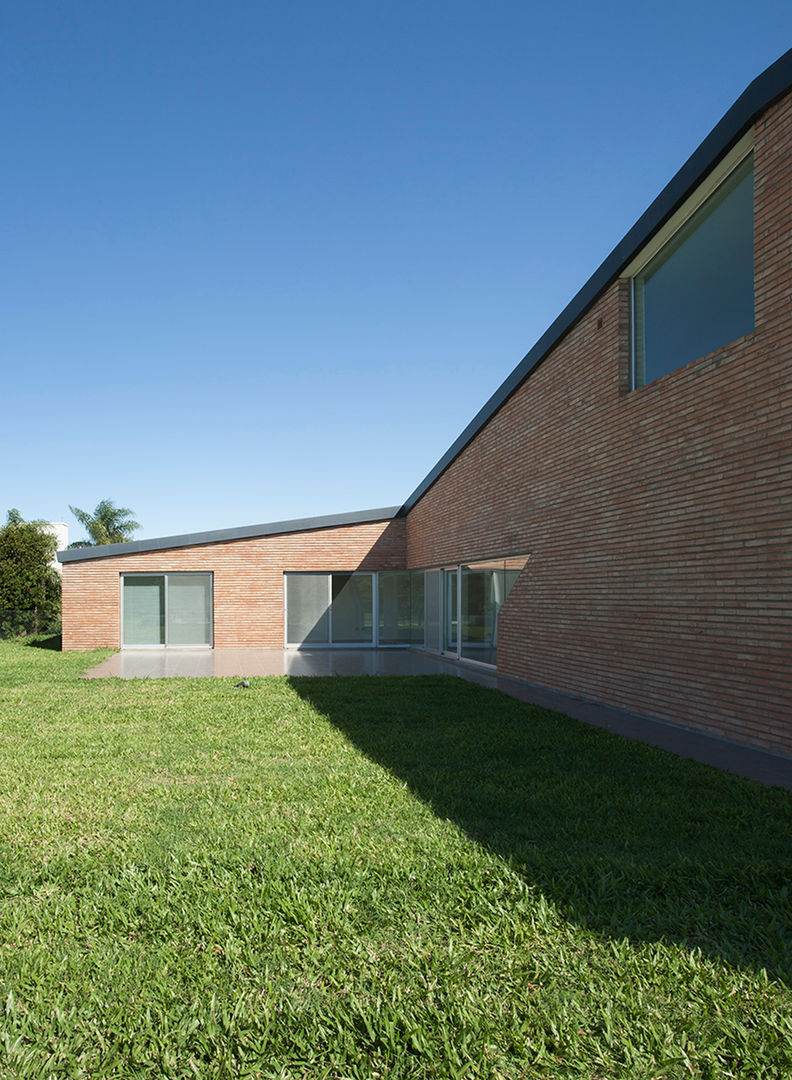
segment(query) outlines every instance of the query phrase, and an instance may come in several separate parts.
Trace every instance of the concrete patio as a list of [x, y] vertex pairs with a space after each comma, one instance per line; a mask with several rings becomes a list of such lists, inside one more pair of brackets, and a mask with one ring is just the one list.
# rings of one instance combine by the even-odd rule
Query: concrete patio
[[420, 675], [447, 674], [468, 678], [484, 685], [497, 687], [498, 677], [495, 671], [457, 663], [442, 657], [411, 649], [158, 649], [128, 649], [117, 653], [85, 673], [85, 678], [109, 678], [237, 677], [242, 678], [277, 675], [300, 676]]

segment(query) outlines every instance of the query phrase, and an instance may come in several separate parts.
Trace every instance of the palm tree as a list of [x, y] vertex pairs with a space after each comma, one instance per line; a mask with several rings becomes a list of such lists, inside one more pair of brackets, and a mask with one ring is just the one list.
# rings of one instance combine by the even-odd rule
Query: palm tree
[[91, 540], [75, 541], [70, 547], [83, 547], [128, 542], [132, 537], [132, 533], [141, 526], [132, 517], [133, 511], [128, 508], [116, 507], [111, 499], [103, 499], [97, 505], [92, 514], [73, 506], [69, 507], [73, 515], [87, 530]]

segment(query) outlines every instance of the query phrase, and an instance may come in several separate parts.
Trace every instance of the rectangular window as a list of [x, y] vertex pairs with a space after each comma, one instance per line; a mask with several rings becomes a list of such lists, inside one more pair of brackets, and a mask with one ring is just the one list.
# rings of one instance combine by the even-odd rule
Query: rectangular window
[[165, 591], [164, 578], [160, 576], [128, 576], [123, 579], [123, 643], [127, 646], [165, 645]]
[[412, 612], [411, 579], [413, 575], [408, 571], [393, 571], [378, 573], [378, 641], [380, 645], [410, 645], [412, 638]]
[[289, 644], [324, 645], [329, 644], [330, 636], [329, 612], [330, 608], [330, 598], [329, 575], [323, 574], [294, 573], [285, 575], [286, 601], [286, 640]]
[[367, 573], [360, 574], [332, 574], [332, 641], [337, 644], [373, 644], [373, 600], [372, 575]]
[[754, 329], [753, 214], [753, 157], [750, 152], [685, 220], [660, 249], [632, 278], [634, 386], [638, 387], [738, 339]]
[[175, 647], [210, 646], [212, 642], [212, 575], [208, 573], [195, 573], [185, 572], [159, 575], [123, 575], [122, 580], [122, 639], [124, 647]]
[[494, 666], [497, 660], [498, 614], [528, 561], [529, 555], [519, 555], [503, 559], [489, 560], [442, 570], [425, 571], [425, 596], [426, 628], [424, 648], [434, 651], [441, 651], [458, 659], [462, 658]]
[[351, 647], [392, 647], [423, 643], [424, 607], [424, 572], [397, 571], [359, 572], [285, 572], [284, 577], [285, 601], [285, 644], [289, 647], [315, 647], [328, 646]]
[[206, 645], [210, 643], [211, 633], [211, 583], [208, 573], [181, 573], [167, 576], [167, 627], [168, 645], [176, 646]]

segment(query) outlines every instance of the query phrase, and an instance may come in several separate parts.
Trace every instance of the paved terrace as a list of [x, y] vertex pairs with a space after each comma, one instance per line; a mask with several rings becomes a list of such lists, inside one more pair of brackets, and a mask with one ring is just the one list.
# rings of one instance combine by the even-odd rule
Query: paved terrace
[[462, 663], [410, 649], [332, 649], [310, 650], [252, 649], [155, 650], [124, 650], [86, 672], [85, 678], [123, 678], [222, 677], [237, 679], [271, 675], [312, 676], [451, 675], [499, 690], [528, 703], [555, 710], [572, 718], [763, 783], [792, 790], [792, 758], [787, 758], [621, 710], [530, 685], [498, 674], [489, 668]]

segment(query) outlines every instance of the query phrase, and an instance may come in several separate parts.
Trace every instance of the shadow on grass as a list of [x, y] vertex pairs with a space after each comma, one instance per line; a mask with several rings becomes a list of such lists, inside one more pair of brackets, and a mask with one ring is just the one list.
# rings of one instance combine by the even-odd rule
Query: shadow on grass
[[509, 864], [531, 885], [553, 901], [564, 918], [619, 940], [674, 942], [752, 970], [760, 968], [792, 985], [792, 801], [788, 794], [691, 762], [451, 677], [292, 678], [294, 689], [370, 758], [407, 783], [417, 797]]
[[55, 634], [49, 634], [31, 635], [23, 640], [23, 644], [30, 647], [58, 651], [62, 651], [62, 638], [60, 633]]

